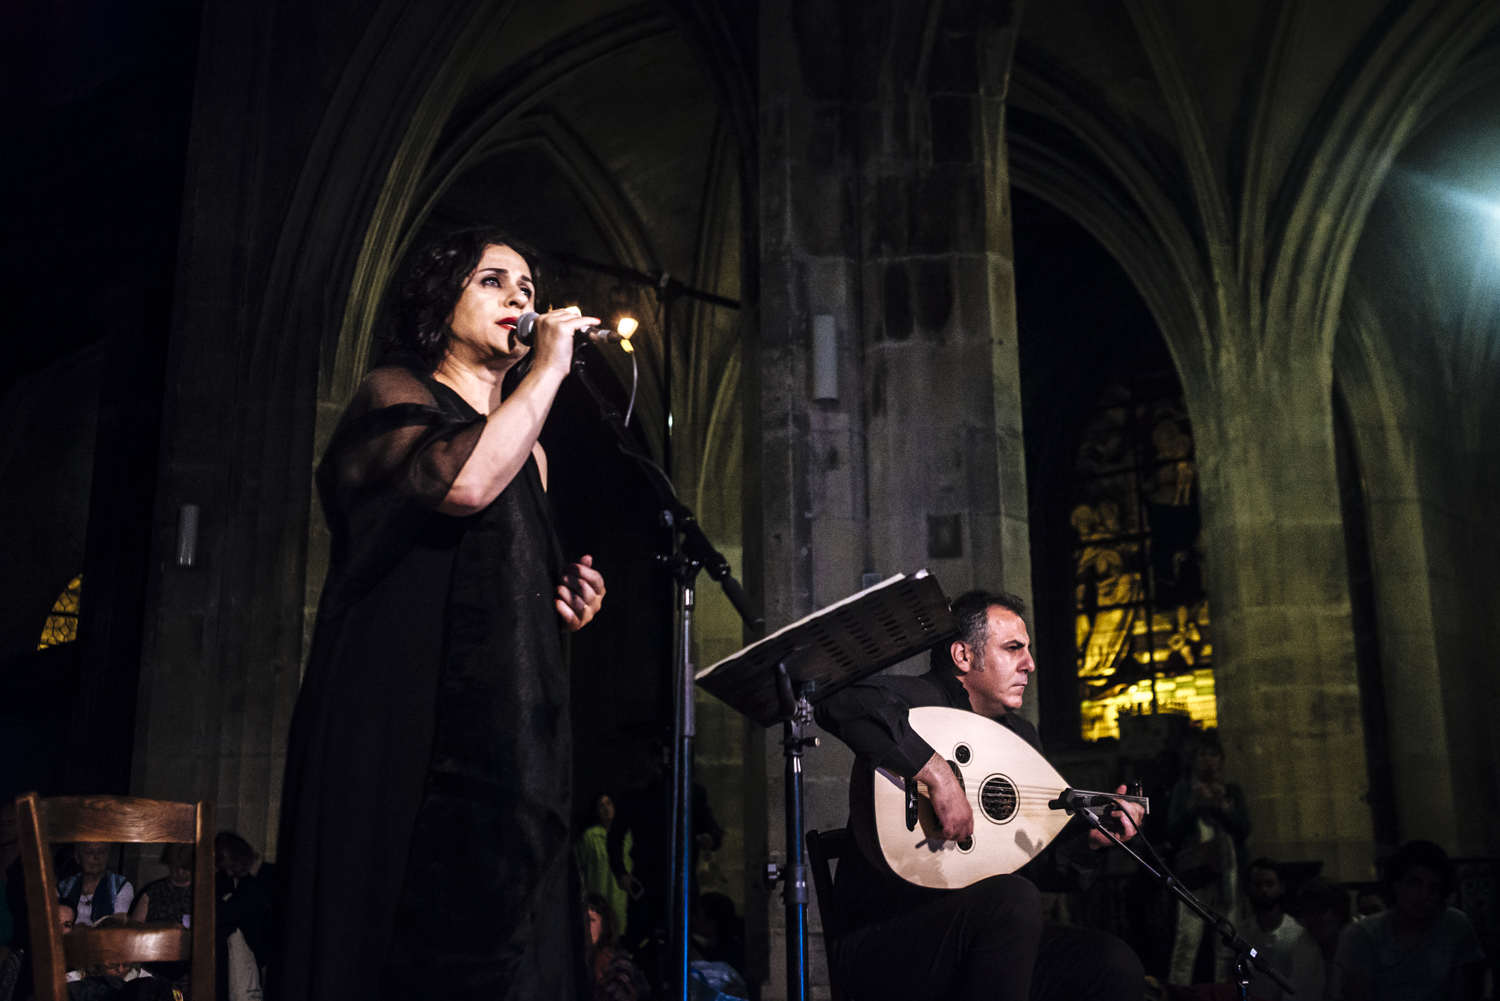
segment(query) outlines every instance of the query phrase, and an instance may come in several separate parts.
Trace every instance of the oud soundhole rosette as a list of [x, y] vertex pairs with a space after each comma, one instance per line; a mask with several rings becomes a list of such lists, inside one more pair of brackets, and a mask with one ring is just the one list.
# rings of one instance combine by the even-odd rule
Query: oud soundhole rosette
[[1014, 783], [1006, 776], [998, 774], [987, 777], [981, 785], [979, 797], [981, 810], [988, 820], [998, 824], [1007, 823], [1015, 817], [1018, 809], [1018, 792]]

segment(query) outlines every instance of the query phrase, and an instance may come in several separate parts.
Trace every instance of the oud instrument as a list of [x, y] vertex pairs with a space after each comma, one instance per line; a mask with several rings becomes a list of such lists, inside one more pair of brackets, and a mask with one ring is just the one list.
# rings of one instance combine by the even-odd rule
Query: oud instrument
[[1033, 859], [1063, 830], [1070, 818], [1069, 806], [1097, 805], [1109, 800], [1150, 805], [1144, 797], [1070, 790], [1066, 781], [1031, 745], [1004, 725], [972, 712], [944, 707], [917, 707], [909, 710], [909, 724], [954, 769], [974, 811], [974, 834], [960, 842], [944, 840], [924, 784], [857, 760], [850, 784], [851, 827], [859, 847], [873, 864], [885, 867], [908, 882], [929, 888], [958, 889], [995, 874], [1011, 873]]

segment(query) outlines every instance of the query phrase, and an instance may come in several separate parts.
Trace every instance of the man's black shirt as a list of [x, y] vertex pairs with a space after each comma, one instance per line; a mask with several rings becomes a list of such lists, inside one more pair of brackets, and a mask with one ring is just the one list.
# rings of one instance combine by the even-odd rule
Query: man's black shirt
[[[967, 691], [956, 677], [936, 669], [920, 676], [874, 676], [844, 689], [816, 707], [815, 718], [819, 726], [848, 745], [861, 759], [906, 778], [914, 777], [931, 758], [935, 750], [909, 726], [908, 710], [915, 707], [934, 706], [972, 711]], [[834, 904], [845, 928], [858, 927], [907, 912], [949, 891], [918, 887], [870, 863], [858, 850], [840, 858], [835, 881]], [[1088, 827], [1075, 819], [1044, 851], [1017, 872], [1047, 892], [1085, 890], [1103, 864], [1103, 853], [1095, 853], [1088, 842]], [[1033, 724], [1013, 712], [994, 718], [1041, 753], [1041, 742]]]

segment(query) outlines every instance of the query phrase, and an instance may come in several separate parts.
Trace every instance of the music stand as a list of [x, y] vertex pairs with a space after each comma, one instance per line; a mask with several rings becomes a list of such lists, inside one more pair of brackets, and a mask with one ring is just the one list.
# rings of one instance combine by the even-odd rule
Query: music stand
[[806, 1001], [808, 996], [806, 867], [803, 839], [803, 794], [801, 756], [804, 747], [817, 745], [817, 738], [803, 735], [812, 721], [812, 707], [858, 680], [915, 655], [958, 632], [947, 600], [935, 578], [923, 569], [910, 577], [896, 575], [785, 627], [696, 674], [697, 685], [766, 728], [780, 721], [783, 727], [785, 818], [787, 865], [768, 868], [768, 879], [782, 882], [787, 924], [787, 1001]]

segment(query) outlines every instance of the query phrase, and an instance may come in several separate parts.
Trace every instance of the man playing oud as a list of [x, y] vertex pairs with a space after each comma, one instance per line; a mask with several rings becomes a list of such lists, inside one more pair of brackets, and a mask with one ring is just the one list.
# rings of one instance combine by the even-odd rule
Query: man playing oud
[[[1145, 980], [1140, 960], [1122, 940], [1099, 931], [1043, 923], [1039, 891], [1081, 890], [1093, 880], [1104, 859], [1094, 851], [1111, 843], [1076, 817], [1047, 848], [1015, 874], [994, 875], [957, 890], [930, 889], [909, 883], [855, 851], [840, 858], [832, 897], [843, 932], [828, 948], [850, 995], [861, 999], [1022, 1001], [1026, 999], [1141, 999]], [[1034, 667], [1021, 599], [1003, 594], [972, 590], [951, 602], [960, 638], [932, 650], [932, 669], [919, 677], [875, 676], [846, 688], [817, 706], [816, 722], [874, 766], [925, 784], [944, 839], [961, 841], [974, 835], [971, 803], [947, 762], [909, 725], [908, 710], [931, 705], [972, 711], [996, 721], [1042, 751], [1036, 727], [1017, 714]], [[1133, 837], [1144, 808], [1129, 802], [1120, 836]]]

